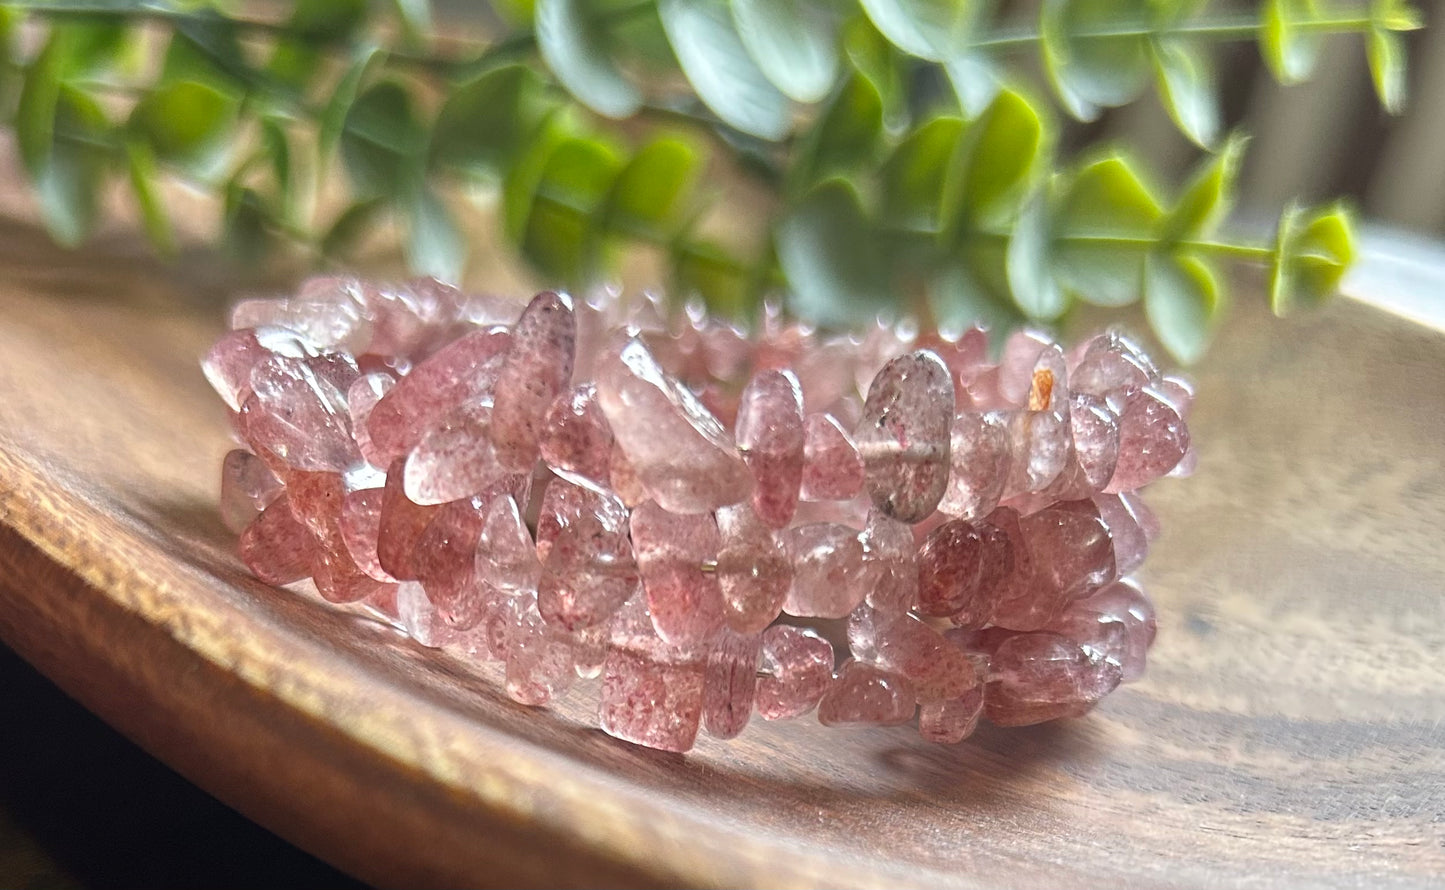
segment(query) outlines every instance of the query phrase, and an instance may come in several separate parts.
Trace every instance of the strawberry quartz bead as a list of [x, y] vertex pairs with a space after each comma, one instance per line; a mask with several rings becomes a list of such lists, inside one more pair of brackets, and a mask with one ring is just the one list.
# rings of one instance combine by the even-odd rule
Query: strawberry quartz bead
[[866, 662], [850, 660], [842, 665], [836, 678], [820, 701], [818, 707], [818, 721], [824, 725], [861, 724], [897, 725], [908, 722], [915, 715], [916, 699], [913, 687], [907, 679]]
[[509, 346], [510, 334], [502, 327], [468, 332], [417, 365], [377, 402], [367, 419], [368, 432], [377, 455], [389, 462], [410, 452], [428, 431], [459, 405], [480, 399], [491, 391], [501, 364], [500, 356]]
[[539, 445], [542, 459], [553, 472], [575, 483], [606, 487], [610, 481], [609, 467], [615, 440], [597, 398], [596, 387], [591, 383], [585, 383], [557, 397], [548, 409], [543, 421], [543, 428]]
[[916, 545], [912, 527], [893, 519], [875, 508], [869, 512], [860, 540], [863, 546], [865, 570], [868, 574], [866, 601], [871, 608], [890, 613], [904, 612], [914, 607], [919, 595], [919, 570], [915, 561]]
[[999, 412], [964, 412], [955, 416], [950, 435], [951, 474], [938, 510], [952, 516], [969, 520], [986, 515], [997, 506], [1008, 480], [1012, 461], [1011, 442], [1005, 416]]
[[536, 538], [542, 569], [538, 595], [540, 612], [546, 620], [569, 630], [602, 624], [638, 592], [639, 576], [629, 532], [627, 508], [609, 492], [578, 486], [559, 478], [548, 481], [541, 505]]
[[400, 580], [416, 580], [418, 576], [413, 564], [418, 542], [439, 507], [416, 504], [405, 495], [403, 483], [405, 461], [400, 459], [392, 464], [387, 473], [383, 490], [379, 522], [377, 551], [379, 564], [389, 575]]
[[396, 382], [396, 378], [387, 373], [376, 372], [362, 375], [348, 387], [347, 401], [352, 423], [353, 436], [362, 456], [374, 466], [385, 467], [388, 463], [387, 457], [372, 442], [367, 424], [371, 413], [377, 403], [389, 392]]
[[247, 441], [257, 450], [273, 455], [291, 469], [316, 472], [342, 472], [361, 459], [351, 433], [349, 410], [346, 403], [346, 392], [357, 375], [354, 363], [337, 358], [335, 364], [315, 359], [298, 359], [272, 354], [255, 365], [251, 377], [252, 396], [243, 407]]
[[531, 534], [522, 518], [516, 501], [511, 495], [503, 495], [493, 499], [488, 507], [479, 537], [474, 564], [475, 574], [478, 581], [494, 589], [511, 594], [536, 593], [542, 570]]
[[757, 635], [746, 636], [725, 632], [711, 645], [705, 668], [703, 714], [704, 724], [709, 734], [717, 738], [730, 739], [740, 734], [749, 721], [753, 708], [757, 684], [761, 643]]
[[382, 508], [385, 497], [385, 489], [362, 489], [346, 493], [343, 497], [339, 521], [342, 540], [349, 555], [360, 570], [375, 580], [392, 583], [398, 580], [381, 566], [379, 554]]
[[501, 364], [494, 391], [491, 439], [496, 451], [496, 458], [502, 466], [516, 472], [530, 471], [538, 453], [538, 444], [548, 408], [570, 382], [573, 369], [577, 330], [570, 297], [552, 292], [542, 292], [535, 296], [522, 313], [512, 332], [510, 344]]
[[1076, 465], [1086, 491], [1076, 493], [1080, 497], [1103, 489], [1114, 475], [1120, 455], [1120, 439], [1117, 419], [1101, 398], [1085, 393], [1074, 393], [1070, 398], [1070, 423]]
[[715, 570], [722, 541], [716, 524], [710, 514], [683, 515], [670, 513], [649, 500], [631, 512], [630, 529], [638, 567], [653, 622], [659, 636], [667, 642], [682, 645], [695, 645], [705, 642], [720, 630], [724, 623], [723, 595]]
[[965, 520], [951, 520], [935, 528], [918, 548], [917, 573], [919, 580], [919, 612], [925, 616], [947, 617], [958, 613], [971, 605], [975, 599], [988, 596], [993, 592], [980, 589], [984, 552], [984, 542], [978, 528]]
[[755, 634], [764, 630], [778, 617], [793, 579], [792, 563], [771, 530], [756, 515], [749, 504], [745, 503], [719, 509], [715, 515], [721, 543], [717, 556], [716, 573], [723, 600], [723, 619], [729, 628], [738, 634]]
[[781, 532], [782, 543], [793, 567], [793, 581], [783, 605], [784, 612], [800, 617], [844, 618], [863, 600], [869, 589], [869, 573], [865, 564], [863, 547], [856, 529], [837, 523], [823, 522], [794, 526]]
[[1089, 597], [1070, 604], [1062, 615], [1051, 624], [1049, 628], [1081, 645], [1098, 651], [1107, 659], [1120, 666], [1122, 682], [1131, 682], [1143, 676], [1148, 650], [1153, 642], [1157, 628], [1154, 607], [1142, 590], [1131, 581], [1123, 580], [1107, 585]]
[[1099, 652], [1082, 647], [1062, 635], [1046, 632], [1016, 634], [1005, 639], [992, 653], [985, 693], [985, 714], [991, 722], [1001, 726], [1023, 726], [1060, 718], [1081, 716], [1120, 683], [1122, 669]]
[[755, 375], [741, 395], [735, 431], [737, 445], [755, 480], [751, 503], [757, 516], [771, 527], [782, 528], [790, 521], [797, 506], [803, 471], [805, 438], [802, 393], [797, 379], [790, 370], [764, 370]]
[[255, 576], [266, 583], [276, 585], [288, 584], [308, 576], [318, 549], [315, 538], [306, 526], [295, 518], [291, 510], [288, 497], [284, 494], [269, 504], [240, 536], [239, 551], [242, 560]]
[[1178, 412], [1165, 396], [1151, 388], [1144, 388], [1129, 396], [1119, 417], [1119, 456], [1116, 469], [1104, 491], [1112, 493], [1135, 490], [1166, 474], [1178, 464], [1188, 450], [1190, 442], [1188, 430]]
[[481, 530], [486, 520], [488, 500], [480, 495], [446, 504], [440, 508], [420, 537], [413, 558], [413, 566], [430, 600], [449, 622], [461, 629], [473, 626], [481, 619], [479, 591], [475, 582], [474, 564]]
[[832, 682], [835, 656], [833, 646], [811, 629], [776, 624], [764, 631], [760, 638], [762, 663], [755, 699], [756, 709], [764, 720], [788, 719], [806, 714], [816, 706]]
[[407, 497], [416, 503], [426, 505], [442, 504], [476, 494], [511, 472], [500, 464], [491, 441], [492, 409], [484, 401], [461, 404], [450, 412], [424, 436], [407, 457], [403, 479]]
[[504, 631], [505, 649], [505, 688], [509, 697], [522, 704], [536, 706], [547, 704], [554, 696], [570, 687], [576, 680], [573, 640], [561, 629], [545, 621], [538, 611], [536, 597], [529, 593], [510, 599], [511, 608], [504, 611], [507, 621]]
[[1010, 474], [1004, 496], [1044, 490], [1065, 470], [1072, 451], [1068, 391], [1066, 387], [1066, 362], [1058, 346], [1048, 345], [1038, 355], [1032, 369], [1031, 381], [1022, 401], [1022, 409], [1010, 416], [1009, 427], [1013, 457]]
[[925, 740], [942, 744], [956, 744], [966, 739], [974, 733], [984, 708], [984, 685], [981, 679], [960, 697], [946, 700], [921, 704], [918, 715], [919, 733]]
[[[1088, 502], [1070, 502], [1057, 505], [1018, 520], [1017, 534], [1022, 540], [1014, 540], [1015, 569], [1005, 598], [995, 609], [993, 623], [1015, 630], [1035, 630], [1045, 627], [1069, 601], [1088, 594], [1115, 576], [1114, 550], [1109, 535], [1094, 506]], [[1020, 560], [1021, 548], [1027, 557]]]
[[964, 652], [924, 622], [909, 614], [891, 615], [865, 608], [857, 609], [850, 617], [848, 626], [850, 649], [856, 657], [863, 658], [908, 679], [913, 685], [918, 702], [936, 702], [958, 698], [978, 683], [974, 665]]
[[598, 361], [596, 382], [599, 398], [619, 447], [635, 470], [641, 485], [662, 508], [678, 514], [703, 513], [744, 500], [752, 491], [752, 477], [721, 423], [683, 386], [665, 373], [640, 340], [627, 339], [610, 343]]
[[949, 475], [950, 438], [955, 397], [951, 375], [941, 360], [929, 351], [918, 351], [891, 359], [873, 379], [854, 437], [865, 467], [866, 486], [876, 507], [895, 519], [911, 523], [922, 521], [935, 510], [944, 495]]
[[1122, 576], [1130, 574], [1143, 565], [1150, 543], [1133, 506], [1139, 502], [1133, 499], [1126, 500], [1118, 495], [1098, 494], [1091, 499], [1112, 540], [1117, 573]]
[[602, 729], [616, 738], [657, 749], [682, 753], [692, 748], [701, 723], [704, 698], [705, 666], [696, 651], [670, 645], [657, 636], [644, 599], [638, 596], [623, 607], [612, 627], [612, 645], [603, 666], [599, 721]]
[[1140, 347], [1128, 337], [1117, 332], [1109, 332], [1096, 337], [1085, 344], [1080, 358], [1071, 373], [1071, 386], [1074, 391], [1086, 393], [1099, 397], [1117, 414], [1122, 411], [1129, 397], [1149, 384], [1157, 375], [1157, 371]]
[[221, 477], [220, 506], [223, 521], [232, 532], [240, 533], [282, 492], [282, 483], [261, 459], [248, 451], [237, 449], [228, 453], [223, 460]]
[[801, 499], [807, 501], [840, 500], [851, 499], [861, 491], [864, 481], [864, 465], [854, 442], [831, 414], [815, 414], [807, 415], [804, 425], [804, 460], [800, 486]]

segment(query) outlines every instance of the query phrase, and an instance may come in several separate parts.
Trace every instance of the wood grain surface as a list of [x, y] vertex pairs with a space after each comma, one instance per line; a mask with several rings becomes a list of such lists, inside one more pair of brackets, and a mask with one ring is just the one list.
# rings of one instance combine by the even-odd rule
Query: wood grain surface
[[1146, 680], [1118, 691], [1087, 719], [1023, 730], [987, 729], [956, 748], [927, 745], [910, 728], [829, 730], [807, 721], [754, 725], [731, 744], [705, 739], [686, 757], [632, 748], [590, 728], [594, 699], [577, 691], [554, 711], [533, 711], [507, 701], [490, 673], [419, 647], [379, 624], [249, 579], [216, 515], [217, 467], [229, 444], [220, 401], [207, 390], [196, 361], [220, 327], [219, 303], [198, 298], [180, 274], [100, 255], [77, 261], [7, 232], [0, 281], [0, 637], [93, 711], [200, 785], [287, 838], [366, 880], [385, 885], [1371, 887], [1430, 886], [1445, 875], [1445, 335], [1352, 301], [1282, 324], [1244, 300], [1198, 378], [1201, 391], [1193, 424], [1202, 459], [1196, 478], [1159, 484], [1150, 494], [1166, 529], [1143, 574], [1160, 607], [1160, 633]]

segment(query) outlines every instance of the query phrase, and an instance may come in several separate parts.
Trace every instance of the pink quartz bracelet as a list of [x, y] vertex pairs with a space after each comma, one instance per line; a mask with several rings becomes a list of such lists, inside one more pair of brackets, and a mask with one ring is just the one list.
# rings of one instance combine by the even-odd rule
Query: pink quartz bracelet
[[1083, 714], [1119, 684], [1140, 677], [1156, 627], [1152, 605], [1132, 580], [1158, 527], [1136, 490], [1162, 475], [1185, 475], [1194, 461], [1184, 420], [1193, 392], [1183, 379], [1161, 375], [1133, 342], [1111, 331], [1066, 352], [1038, 333], [1013, 333], [991, 363], [983, 330], [951, 338], [880, 325], [860, 337], [826, 337], [769, 311], [753, 337], [694, 312], [670, 324], [654, 299], [604, 296], [583, 304], [546, 291], [526, 305], [466, 295], [429, 279], [387, 289], [348, 278], [310, 280], [290, 299], [244, 301], [203, 363], [244, 446], [224, 459], [221, 506], [250, 571], [271, 585], [310, 580], [327, 601], [362, 604], [404, 628], [418, 643], [505, 665], [506, 694], [522, 704], [543, 705], [579, 681], [601, 677], [599, 724], [612, 736], [659, 749], [688, 751], [701, 728], [721, 739], [738, 735], [754, 713], [769, 721], [815, 713], [827, 725], [916, 723], [925, 739], [957, 743], [984, 718], [1014, 726]]

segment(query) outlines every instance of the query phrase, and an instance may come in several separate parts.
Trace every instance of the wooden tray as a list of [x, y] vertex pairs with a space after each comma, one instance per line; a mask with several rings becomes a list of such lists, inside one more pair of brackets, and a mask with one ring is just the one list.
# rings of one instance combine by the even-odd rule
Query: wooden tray
[[984, 730], [957, 748], [926, 745], [909, 728], [827, 731], [812, 722], [752, 726], [733, 744], [705, 740], [687, 757], [634, 749], [591, 728], [585, 694], [548, 713], [510, 704], [487, 676], [366, 620], [262, 585], [246, 576], [215, 513], [217, 467], [228, 444], [221, 404], [203, 383], [196, 361], [219, 329], [219, 308], [186, 300], [185, 284], [147, 264], [15, 249], [0, 291], [0, 636], [80, 701], [197, 783], [275, 831], [366, 880], [393, 885], [1261, 886], [1420, 886], [1445, 876], [1445, 558], [1445, 335], [1352, 300], [1283, 324], [1243, 299], [1210, 362], [1197, 370], [1200, 475], [1150, 492], [1167, 529], [1145, 572], [1160, 609], [1160, 634], [1146, 681], [1120, 690], [1087, 719], [1021, 731]]

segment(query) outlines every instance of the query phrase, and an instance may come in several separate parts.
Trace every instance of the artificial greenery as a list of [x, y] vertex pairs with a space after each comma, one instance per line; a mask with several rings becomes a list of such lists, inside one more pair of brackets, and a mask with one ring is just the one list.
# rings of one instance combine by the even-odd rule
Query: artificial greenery
[[[163, 253], [177, 249], [160, 182], [181, 179], [217, 196], [226, 247], [248, 257], [281, 241], [304, 246], [324, 262], [344, 261], [358, 238], [386, 218], [401, 222], [414, 269], [456, 279], [468, 252], [454, 215], [460, 201], [495, 202], [501, 231], [543, 278], [578, 287], [610, 273], [620, 256], [641, 245], [663, 259], [671, 292], [746, 318], [769, 293], [784, 296], [791, 311], [824, 324], [852, 324], [881, 312], [918, 312], [938, 324], [1057, 322], [1078, 303], [1117, 308], [1141, 302], [1151, 328], [1176, 358], [1190, 362], [1204, 350], [1224, 307], [1229, 263], [1266, 264], [1276, 311], [1326, 298], [1353, 257], [1349, 214], [1338, 205], [1288, 208], [1271, 243], [1221, 235], [1246, 140], [1221, 131], [1211, 49], [1221, 41], [1256, 40], [1274, 76], [1288, 83], [1310, 76], [1326, 34], [1360, 34], [1382, 105], [1396, 111], [1404, 100], [1403, 32], [1421, 24], [1403, 1], [1266, 0], [1257, 10], [1216, 9], [1197, 0], [1045, 0], [1027, 17], [984, 0], [508, 0], [476, 5], [474, 29], [496, 38], [480, 44], [437, 33], [427, 0], [297, 0], [274, 17], [254, 18], [227, 2], [0, 2], [0, 99], [52, 234], [64, 244], [79, 244], [97, 225], [98, 196], [113, 178], [127, 179], [150, 238]], [[1160, 190], [1124, 147], [1100, 145], [1060, 158], [1054, 105], [1079, 120], [1132, 101], [1153, 86], [1179, 129], [1205, 151], [1194, 175], [1178, 189]]]

